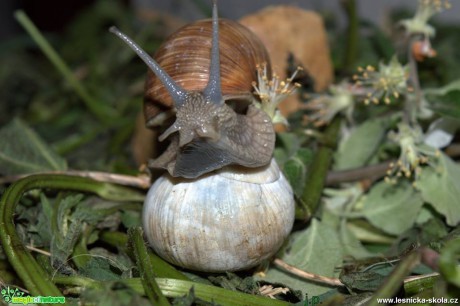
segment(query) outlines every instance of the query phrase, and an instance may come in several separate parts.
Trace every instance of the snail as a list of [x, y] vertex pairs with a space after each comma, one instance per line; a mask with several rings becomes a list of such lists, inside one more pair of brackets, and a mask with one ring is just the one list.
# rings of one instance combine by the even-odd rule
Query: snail
[[[133, 41], [113, 26], [110, 30], [131, 47], [150, 68], [146, 86], [144, 109], [147, 127], [157, 126], [171, 116], [175, 122], [159, 137], [160, 141], [169, 138], [171, 143], [164, 153], [148, 166], [165, 168], [168, 172], [155, 181], [147, 194], [143, 210], [143, 225], [145, 234], [154, 251], [169, 262], [188, 269], [213, 272], [235, 271], [254, 267], [275, 254], [291, 231], [294, 220], [294, 202], [292, 189], [273, 158], [275, 135], [272, 120], [274, 107], [271, 103], [267, 114], [254, 92], [254, 86], [261, 100], [273, 98], [275, 104], [281, 98], [268, 90], [274, 86], [266, 80], [271, 73], [268, 54], [264, 46], [254, 34], [237, 22], [217, 18], [217, 1], [213, 0], [213, 20], [201, 20], [185, 26], [172, 35], [158, 50], [154, 60]], [[283, 83], [281, 97], [291, 90]], [[253, 85], [258, 82], [259, 87]]]

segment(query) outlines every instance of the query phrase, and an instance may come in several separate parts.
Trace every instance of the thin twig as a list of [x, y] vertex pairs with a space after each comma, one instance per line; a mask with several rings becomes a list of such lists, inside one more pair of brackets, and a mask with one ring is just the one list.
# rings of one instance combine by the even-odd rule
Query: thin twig
[[412, 51], [413, 46], [416, 42], [420, 40], [417, 36], [411, 35], [409, 38], [408, 48], [409, 70], [409, 81], [412, 86], [415, 96], [413, 100], [409, 95], [406, 100], [405, 105], [404, 116], [404, 120], [409, 124], [414, 123], [415, 117], [415, 111], [420, 107], [422, 100], [422, 93], [419, 80], [417, 63]]
[[308, 280], [325, 284], [337, 287], [344, 287], [345, 285], [337, 278], [332, 278], [304, 271], [288, 264], [282, 260], [277, 258], [273, 262], [274, 265], [283, 269], [297, 276]]
[[428, 278], [435, 277], [441, 275], [437, 272], [433, 272], [433, 273], [421, 275], [409, 276], [404, 279], [404, 283], [412, 282], [412, 281], [425, 279]]
[[39, 253], [49, 257], [51, 256], [51, 253], [40, 249], [36, 248], [32, 246], [26, 246], [26, 248], [37, 253]]
[[[288, 264], [282, 260], [277, 258], [273, 262], [274, 265], [283, 269], [299, 277], [316, 282], [318, 282], [334, 286], [341, 287], [346, 286], [337, 278], [332, 278], [323, 276], [309, 272], [304, 271]], [[433, 273], [413, 276], [409, 276], [404, 279], [404, 283], [407, 283], [428, 278], [439, 276], [440, 274], [436, 272]]]
[[[352, 182], [359, 181], [367, 179], [374, 181], [384, 177], [386, 173], [389, 168], [390, 163], [395, 162], [395, 160], [389, 160], [384, 162], [374, 165], [365, 166], [346, 170], [334, 171], [329, 171], [327, 177], [326, 182], [326, 186], [336, 185], [342, 183]], [[453, 158], [456, 158], [460, 156], [460, 144], [454, 143], [445, 148], [445, 154]]]
[[150, 179], [148, 175], [144, 175], [134, 176], [94, 171], [85, 171], [72, 170], [68, 171], [54, 171], [34, 173], [19, 175], [7, 176], [0, 178], [0, 184], [12, 183], [18, 180], [32, 175], [43, 174], [57, 174], [90, 178], [101, 182], [112, 183], [144, 189], [148, 189], [151, 184]]
[[330, 171], [327, 176], [326, 183], [327, 186], [335, 185], [341, 183], [348, 182], [361, 181], [359, 180], [369, 179], [373, 181], [377, 180], [385, 176], [391, 162], [394, 162], [394, 160], [390, 160], [379, 164], [373, 165], [357, 168], [347, 170], [335, 171]]

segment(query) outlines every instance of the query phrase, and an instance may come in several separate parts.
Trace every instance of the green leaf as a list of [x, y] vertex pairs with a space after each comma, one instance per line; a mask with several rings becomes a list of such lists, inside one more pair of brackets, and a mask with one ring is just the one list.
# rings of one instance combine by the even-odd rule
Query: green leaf
[[452, 91], [441, 97], [431, 98], [430, 108], [439, 114], [457, 119], [460, 119], [460, 90], [455, 90], [457, 91]]
[[341, 223], [339, 235], [343, 247], [343, 251], [345, 255], [351, 256], [355, 259], [359, 259], [368, 258], [374, 255], [368, 251], [362, 244], [352, 231], [348, 228], [347, 224], [344, 219]]
[[[455, 136], [456, 132], [460, 127], [460, 120], [456, 120], [448, 117], [441, 117], [431, 123], [429, 127], [427, 132], [425, 133], [424, 142], [427, 145], [437, 149], [445, 147], [451, 143]], [[460, 99], [459, 102], [460, 105]]]
[[460, 288], [460, 266], [458, 265], [458, 261], [460, 257], [460, 239], [458, 238], [452, 240], [448, 242], [442, 250], [439, 262], [440, 271], [447, 281], [451, 283]]
[[146, 306], [151, 305], [149, 301], [146, 299], [129, 287], [121, 283], [116, 282], [114, 283], [108, 283], [104, 284], [104, 288], [89, 288], [85, 289], [81, 295], [81, 304], [84, 305], [115, 306], [133, 305]]
[[275, 156], [280, 164], [282, 164], [290, 157], [296, 154], [296, 153], [301, 146], [302, 141], [302, 137], [299, 137], [299, 135], [292, 133], [278, 133], [277, 136], [277, 147], [275, 151]]
[[458, 202], [460, 198], [460, 166], [449, 158], [446, 154], [441, 153], [439, 160], [440, 166], [440, 171], [437, 171], [431, 167], [424, 167], [420, 176], [416, 183], [421, 192], [423, 199], [430, 204], [441, 214], [446, 217], [447, 224], [451, 226], [456, 226], [460, 221], [460, 206]]
[[43, 171], [58, 170], [62, 171], [67, 169], [66, 161], [51, 150], [47, 144], [29, 127], [19, 119], [12, 120], [12, 122], [0, 129], [0, 138], [2, 142], [2, 146], [0, 146], [0, 173], [4, 175], [13, 175]]
[[305, 148], [300, 148], [304, 137], [293, 133], [281, 133], [277, 135], [277, 147], [275, 148], [274, 155], [279, 165], [293, 189], [296, 196], [300, 198], [304, 190], [307, 173], [307, 168], [313, 158], [313, 154], [312, 150]]
[[137, 211], [127, 210], [123, 210], [121, 216], [121, 221], [123, 225], [127, 228], [142, 226], [141, 217], [141, 212]]
[[297, 152], [284, 163], [283, 168], [283, 172], [293, 189], [296, 196], [301, 197], [305, 185], [307, 170], [308, 165], [313, 157], [312, 151], [304, 148], [300, 148]]
[[51, 227], [53, 212], [52, 206], [50, 202], [42, 192], [40, 195], [40, 205], [37, 207], [29, 207], [22, 212], [20, 216], [21, 219], [25, 219], [28, 221], [26, 230], [27, 230], [28, 235], [27, 239], [34, 242], [34, 247], [40, 247], [49, 246], [52, 239], [53, 232]]
[[77, 242], [81, 234], [83, 226], [82, 222], [79, 220], [74, 220], [72, 213], [74, 208], [81, 203], [84, 194], [74, 194], [66, 197], [61, 200], [54, 203], [54, 213], [51, 221], [52, 235], [52, 240], [50, 246], [52, 265], [57, 269], [68, 272], [72, 270], [71, 269], [67, 260], [72, 253]]
[[452, 82], [441, 88], [433, 89], [428, 89], [424, 91], [426, 100], [429, 102], [429, 107], [436, 112], [442, 115], [455, 118], [460, 120], [460, 79]]
[[238, 291], [247, 293], [252, 294], [257, 294], [259, 291], [259, 287], [256, 281], [251, 277], [240, 278], [239, 276], [233, 273], [227, 272], [225, 276], [224, 275], [218, 276], [208, 276], [209, 280], [214, 284], [226, 289], [234, 291]]
[[364, 202], [362, 213], [374, 226], [390, 234], [397, 235], [412, 227], [423, 205], [423, 201], [418, 191], [405, 181], [399, 182], [396, 186], [382, 181], [372, 187]]
[[334, 170], [340, 170], [354, 168], [367, 165], [384, 138], [388, 123], [388, 118], [381, 118], [379, 119], [369, 120], [354, 129], [349, 137], [340, 143], [337, 153], [335, 155], [335, 159]]
[[84, 276], [97, 280], [105, 281], [118, 280], [120, 279], [120, 275], [112, 271], [113, 268], [117, 268], [112, 265], [112, 261], [102, 257], [90, 257], [90, 258], [87, 264], [79, 270], [79, 273]]
[[322, 214], [322, 221], [328, 224], [332, 227], [338, 230], [339, 239], [340, 239], [344, 256], [350, 256], [356, 259], [361, 259], [373, 256], [362, 244], [356, 236], [349, 228], [347, 217], [340, 217], [339, 215], [343, 212], [347, 213], [346, 208], [356, 206], [356, 198], [352, 196], [355, 195], [359, 198], [362, 191], [360, 185], [356, 185], [345, 190], [350, 192], [341, 193], [343, 191], [327, 190], [326, 188], [325, 193], [331, 197], [326, 200], [325, 208]]
[[[289, 264], [306, 271], [324, 276], [332, 277], [336, 276], [336, 268], [342, 264], [342, 253], [339, 238], [336, 231], [327, 224], [321, 222], [316, 219], [312, 219], [310, 226], [305, 230], [296, 233], [292, 235], [292, 244], [290, 250], [283, 255], [282, 259]], [[300, 290], [311, 295], [318, 295], [330, 290], [330, 287], [324, 286], [306, 281], [277, 268], [271, 268], [262, 280], [284, 284], [289, 287]]]

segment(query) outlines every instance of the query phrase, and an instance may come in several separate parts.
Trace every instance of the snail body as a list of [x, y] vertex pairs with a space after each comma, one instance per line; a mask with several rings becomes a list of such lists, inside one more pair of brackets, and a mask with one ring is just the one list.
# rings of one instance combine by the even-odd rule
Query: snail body
[[150, 167], [163, 168], [168, 171], [152, 185], [145, 200], [143, 214], [144, 231], [150, 244], [159, 255], [170, 262], [186, 268], [202, 271], [234, 271], [253, 267], [274, 254], [288, 235], [294, 222], [294, 202], [292, 190], [273, 158], [275, 135], [271, 118], [261, 107], [253, 93], [254, 82], [260, 80], [257, 65], [264, 65], [265, 76], [270, 74], [269, 59], [265, 48], [256, 36], [247, 29], [235, 22], [217, 19], [217, 4], [213, 1], [213, 20], [199, 21], [181, 29], [162, 45], [156, 55], [157, 62], [124, 34], [112, 27], [111, 31], [127, 43], [151, 69], [147, 80], [144, 108], [147, 126], [151, 127], [161, 123], [172, 114], [174, 121], [159, 138], [160, 142], [168, 137], [170, 145], [162, 155], [150, 163]]

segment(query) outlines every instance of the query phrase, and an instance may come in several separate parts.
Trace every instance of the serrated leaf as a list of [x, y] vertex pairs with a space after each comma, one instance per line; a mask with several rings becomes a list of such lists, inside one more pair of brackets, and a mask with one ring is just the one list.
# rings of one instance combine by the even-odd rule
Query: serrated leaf
[[431, 167], [424, 167], [420, 176], [416, 183], [421, 192], [423, 199], [434, 207], [436, 211], [445, 216], [448, 225], [455, 226], [460, 222], [460, 205], [458, 205], [460, 197], [460, 166], [443, 153], [442, 152], [439, 159], [440, 167], [439, 172]]
[[301, 194], [301, 191], [304, 186], [305, 178], [306, 167], [302, 162], [297, 159], [289, 159], [283, 166], [283, 171], [288, 181], [292, 187], [296, 195]]
[[[321, 222], [313, 218], [310, 225], [307, 229], [292, 235], [292, 244], [290, 250], [283, 255], [282, 259], [289, 264], [303, 270], [325, 276], [332, 277], [336, 276], [336, 267], [340, 266], [342, 262], [342, 254], [340, 246], [340, 242], [336, 231], [327, 224]], [[291, 274], [276, 268], [271, 268], [267, 273], [263, 280], [280, 283], [297, 290], [301, 290], [311, 296], [318, 295], [330, 290], [330, 287], [318, 285], [304, 280]]]
[[388, 123], [388, 118], [381, 118], [379, 119], [368, 120], [353, 130], [350, 136], [340, 143], [338, 150], [335, 155], [335, 161], [334, 168], [337, 170], [341, 170], [359, 167], [362, 166], [367, 165], [384, 138]]
[[302, 139], [299, 135], [292, 133], [281, 133], [277, 135], [277, 146], [274, 152], [274, 156], [290, 184], [291, 185], [296, 196], [300, 197], [305, 186], [305, 182], [307, 173], [307, 168], [313, 157], [312, 150], [305, 148], [301, 148]]
[[224, 275], [218, 276], [209, 276], [208, 279], [214, 284], [226, 289], [234, 291], [239, 291], [251, 294], [257, 294], [259, 291], [259, 287], [257, 283], [253, 277], [245, 277], [244, 279], [233, 273], [227, 272], [225, 276]]
[[118, 280], [121, 278], [119, 274], [115, 273], [111, 270], [118, 267], [113, 266], [113, 261], [112, 259], [99, 256], [95, 257], [91, 256], [86, 265], [82, 267], [79, 271], [83, 276], [89, 277], [96, 280], [107, 281], [111, 281]]
[[308, 149], [300, 148], [297, 152], [284, 163], [283, 168], [283, 172], [291, 185], [293, 189], [295, 194], [300, 197], [302, 193], [305, 186], [307, 171], [308, 164], [311, 162], [313, 156], [312, 151]]
[[68, 272], [71, 271], [67, 259], [72, 253], [75, 245], [82, 231], [82, 222], [73, 222], [71, 214], [73, 208], [80, 203], [83, 198], [83, 194], [73, 194], [75, 195], [70, 195], [62, 199], [59, 203], [55, 203], [52, 223], [52, 238], [50, 246], [52, 265], [57, 269]]
[[0, 138], [2, 142], [2, 146], [0, 146], [0, 173], [4, 175], [13, 175], [43, 171], [58, 170], [62, 171], [67, 169], [66, 161], [55, 153], [50, 148], [40, 137], [40, 136], [19, 119], [12, 120], [12, 122], [0, 129]]
[[401, 182], [396, 185], [391, 185], [383, 181], [374, 185], [365, 199], [362, 212], [365, 217], [376, 227], [390, 234], [397, 235], [412, 227], [423, 205], [423, 201], [418, 191], [405, 182]]
[[281, 133], [277, 134], [277, 144], [279, 144], [278, 148], [283, 150], [285, 153], [287, 157], [289, 157], [295, 154], [299, 148], [300, 148], [302, 139], [299, 138], [299, 136], [293, 133]]

